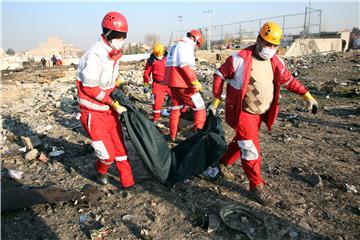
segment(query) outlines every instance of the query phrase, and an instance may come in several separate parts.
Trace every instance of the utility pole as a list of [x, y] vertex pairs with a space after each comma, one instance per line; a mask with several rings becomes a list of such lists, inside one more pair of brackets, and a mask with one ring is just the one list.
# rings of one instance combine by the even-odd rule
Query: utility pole
[[210, 15], [212, 12], [212, 10], [207, 10], [202, 12], [208, 14], [207, 21], [207, 50], [211, 50], [211, 44], [210, 37], [211, 39], [210, 28]]
[[309, 0], [309, 6], [308, 10], [309, 8], [308, 17], [308, 32], [310, 35], [311, 31], [310, 29], [311, 27], [310, 21], [311, 9], [311, 0]]
[[307, 11], [308, 7], [305, 7], [305, 17], [304, 22], [303, 35], [302, 33], [303, 36], [307, 35]]
[[180, 25], [180, 31], [179, 29], [180, 35], [180, 40], [182, 36], [182, 24], [183, 16], [178, 16], [179, 21]]

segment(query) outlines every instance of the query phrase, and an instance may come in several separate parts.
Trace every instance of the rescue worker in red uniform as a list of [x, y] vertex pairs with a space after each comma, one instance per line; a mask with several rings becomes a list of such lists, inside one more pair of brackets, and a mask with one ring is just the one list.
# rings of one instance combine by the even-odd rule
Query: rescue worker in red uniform
[[170, 141], [174, 142], [177, 136], [178, 126], [181, 110], [185, 105], [191, 107], [194, 112], [194, 130], [202, 129], [204, 125], [206, 117], [206, 113], [205, 104], [200, 94], [203, 85], [196, 79], [195, 64], [195, 57], [194, 52], [197, 47], [201, 47], [203, 39], [201, 32], [197, 30], [193, 30], [188, 32], [186, 37], [172, 46], [167, 57], [165, 72], [165, 83], [169, 86], [171, 93], [170, 131]]
[[166, 61], [166, 57], [167, 53], [164, 48], [162, 44], [156, 43], [153, 48], [153, 52], [150, 57], [147, 61], [145, 68], [143, 77], [144, 81], [144, 93], [148, 93], [149, 89], [150, 80], [150, 76], [152, 76], [152, 90], [153, 118], [153, 122], [156, 123], [160, 118], [162, 106], [166, 95], [170, 96], [170, 90], [168, 86], [164, 84], [164, 77]]
[[262, 204], [273, 204], [274, 200], [264, 186], [265, 182], [261, 176], [260, 167], [261, 159], [258, 135], [261, 122], [265, 122], [270, 132], [275, 121], [279, 111], [279, 95], [281, 86], [294, 93], [301, 95], [308, 104], [311, 111], [315, 114], [318, 108], [317, 102], [308, 91], [286, 68], [283, 61], [276, 54], [277, 48], [281, 41], [282, 35], [282, 31], [279, 25], [273, 22], [269, 22], [264, 24], [260, 30], [256, 44], [246, 48], [227, 58], [226, 62], [218, 69], [214, 75], [213, 90], [214, 100], [210, 106], [210, 110], [215, 113], [220, 102], [224, 81], [227, 80], [227, 84], [225, 108], [225, 119], [228, 125], [232, 127], [235, 131], [235, 136], [221, 160], [220, 171], [224, 177], [229, 176], [230, 172], [226, 167], [231, 165], [241, 158], [242, 167], [250, 182], [250, 194], [257, 201]]
[[122, 55], [121, 49], [127, 36], [128, 28], [128, 24], [126, 18], [121, 14], [117, 12], [109, 12], [104, 17], [101, 24], [103, 32], [99, 39], [83, 56], [80, 61], [78, 68], [76, 85], [78, 90], [78, 101], [80, 106], [81, 116], [80, 121], [92, 140], [92, 145], [98, 158], [96, 163], [97, 179], [100, 184], [108, 184], [108, 179], [106, 173], [114, 161], [120, 176], [120, 182], [123, 188], [127, 188], [134, 185], [134, 181], [131, 168], [128, 159], [121, 125], [119, 121], [119, 115], [127, 109], [111, 98], [111, 94], [121, 81], [118, 77], [119, 67], [119, 60]]

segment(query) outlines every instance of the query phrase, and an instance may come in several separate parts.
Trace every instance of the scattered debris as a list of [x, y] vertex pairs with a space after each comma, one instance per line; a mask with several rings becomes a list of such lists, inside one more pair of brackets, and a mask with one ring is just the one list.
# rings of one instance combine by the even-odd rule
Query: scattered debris
[[100, 240], [105, 238], [103, 237], [107, 237], [110, 233], [110, 231], [108, 227], [102, 227], [98, 229], [94, 229], [90, 231], [90, 236], [91, 240]]
[[42, 143], [39, 137], [40, 136], [36, 136], [26, 137], [22, 136], [21, 139], [22, 143], [24, 144], [27, 149], [29, 149], [29, 150], [34, 148], [34, 147], [38, 146]]
[[4, 170], [6, 171], [2, 171], [1, 174], [2, 177], [6, 177], [16, 179], [18, 180], [22, 178], [23, 172], [14, 170]]
[[207, 230], [209, 226], [209, 218], [208, 214], [204, 213], [194, 213], [191, 218], [191, 220], [193, 224], [193, 226], [199, 226], [204, 229]]
[[49, 159], [46, 155], [45, 153], [41, 152], [38, 158], [39, 160], [45, 163], [47, 163]]
[[215, 231], [219, 228], [220, 224], [220, 219], [218, 215], [216, 214], [209, 214], [209, 222], [208, 226], [207, 233], [210, 233]]
[[33, 149], [26, 153], [25, 158], [27, 160], [33, 160], [37, 158], [39, 152], [38, 150], [34, 148], [35, 149]]
[[322, 187], [323, 185], [322, 179], [320, 175], [316, 174], [311, 174], [306, 177], [307, 181], [309, 182], [311, 186], [316, 187]]
[[355, 187], [356, 186], [345, 184], [346, 187], [348, 192], [351, 192], [357, 194], [358, 192]]
[[66, 152], [62, 150], [58, 150], [54, 147], [53, 149], [49, 154], [50, 157], [56, 157], [61, 155], [65, 153]]
[[149, 230], [145, 228], [141, 228], [140, 235], [142, 239], [148, 239], [149, 235], [150, 237]]
[[130, 221], [132, 217], [131, 215], [127, 214], [122, 217], [122, 221]]
[[26, 147], [21, 147], [23, 148], [20, 148], [17, 150], [23, 153], [25, 153], [27, 149]]
[[91, 186], [89, 187], [84, 186], [83, 190], [81, 192], [67, 191], [67, 192], [61, 189], [52, 187], [48, 188], [36, 188], [30, 189], [18, 188], [6, 191], [2, 191], [1, 212], [25, 208], [35, 205], [48, 203], [63, 202], [72, 200], [76, 200], [80, 202], [88, 202], [93, 201], [99, 199], [100, 193], [96, 188]]
[[45, 127], [41, 126], [40, 126], [34, 130], [38, 133], [41, 134], [42, 134], [47, 132], [53, 128], [53, 126], [51, 125], [47, 125]]
[[217, 177], [219, 174], [219, 168], [217, 167], [209, 167], [200, 175], [203, 176], [205, 178], [209, 179], [213, 179]]
[[87, 218], [86, 214], [81, 214], [79, 220], [80, 224], [84, 224], [86, 222]]
[[222, 221], [225, 225], [231, 229], [239, 232], [243, 234], [250, 239], [268, 239], [269, 236], [267, 224], [265, 224], [264, 220], [260, 215], [255, 214], [254, 210], [245, 206], [238, 204], [240, 205], [230, 205], [223, 207], [220, 211], [220, 217]]
[[165, 117], [169, 117], [170, 115], [170, 111], [167, 109], [162, 109], [161, 111], [161, 115]]

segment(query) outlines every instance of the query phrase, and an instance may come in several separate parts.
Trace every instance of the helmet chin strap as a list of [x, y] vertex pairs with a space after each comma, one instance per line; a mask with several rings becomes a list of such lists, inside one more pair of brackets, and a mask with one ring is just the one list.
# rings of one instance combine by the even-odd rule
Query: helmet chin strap
[[265, 60], [261, 57], [260, 57], [259, 53], [261, 50], [262, 46], [257, 42], [256, 45], [254, 52], [255, 57], [260, 60]]
[[104, 35], [106, 39], [107, 39], [107, 38], [112, 32], [112, 30], [110, 30]]
[[104, 35], [106, 42], [107, 40], [108, 45], [114, 49], [113, 45], [112, 44], [108, 39], [108, 36], [114, 31], [110, 30]]

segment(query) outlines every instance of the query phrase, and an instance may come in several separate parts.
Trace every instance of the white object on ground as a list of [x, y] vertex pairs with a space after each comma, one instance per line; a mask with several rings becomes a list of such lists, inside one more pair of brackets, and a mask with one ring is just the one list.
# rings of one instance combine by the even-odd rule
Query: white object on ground
[[50, 155], [48, 156], [52, 157], [56, 157], [61, 155], [65, 153], [65, 151], [61, 150], [54, 150], [48, 154]]
[[358, 194], [358, 192], [355, 187], [356, 186], [345, 184], [348, 192], [352, 192], [356, 194], [357, 192]]
[[27, 147], [24, 147], [20, 148], [17, 150], [23, 153], [25, 153], [27, 149], [25, 148]]
[[8, 170], [2, 173], [3, 178], [4, 177], [9, 177], [15, 179], [21, 179], [23, 174], [23, 172], [14, 170]]
[[165, 117], [171, 116], [170, 115], [170, 111], [169, 113], [168, 109], [162, 109], [161, 111], [161, 115]]
[[217, 167], [209, 167], [201, 174], [205, 177], [210, 178], [215, 178], [219, 173], [219, 168]]

